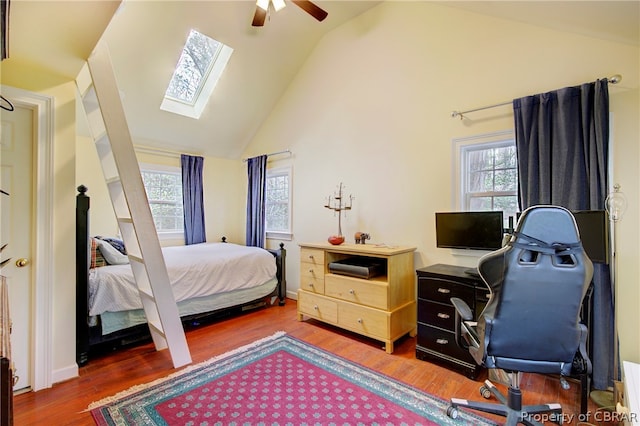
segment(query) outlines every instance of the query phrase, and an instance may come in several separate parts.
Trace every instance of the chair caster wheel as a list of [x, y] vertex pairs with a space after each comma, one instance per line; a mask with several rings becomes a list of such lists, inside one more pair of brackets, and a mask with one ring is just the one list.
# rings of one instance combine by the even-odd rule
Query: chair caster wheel
[[456, 419], [458, 416], [458, 410], [456, 407], [450, 406], [447, 409], [446, 413], [448, 417], [449, 417], [452, 419]]
[[479, 388], [480, 394], [483, 398], [488, 399], [491, 397], [491, 392], [488, 387], [487, 387], [484, 385]]

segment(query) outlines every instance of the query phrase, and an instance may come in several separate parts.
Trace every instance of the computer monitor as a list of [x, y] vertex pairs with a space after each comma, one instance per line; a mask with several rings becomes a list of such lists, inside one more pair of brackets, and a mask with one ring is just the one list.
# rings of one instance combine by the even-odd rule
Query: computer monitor
[[608, 264], [610, 254], [609, 245], [609, 223], [607, 214], [605, 210], [583, 210], [572, 212], [576, 221], [584, 250], [592, 262]]
[[495, 250], [501, 248], [504, 230], [503, 225], [503, 211], [482, 211], [470, 212], [467, 211], [463, 212], [435, 212], [436, 226], [436, 247], [445, 248], [482, 250]]

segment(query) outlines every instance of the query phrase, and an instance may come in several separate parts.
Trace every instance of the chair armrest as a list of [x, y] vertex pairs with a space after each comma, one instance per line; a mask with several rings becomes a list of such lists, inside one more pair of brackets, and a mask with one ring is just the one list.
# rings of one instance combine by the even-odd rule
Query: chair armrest
[[465, 321], [469, 321], [473, 320], [473, 314], [471, 309], [466, 302], [458, 298], [451, 298], [450, 300], [456, 311], [456, 315], [460, 316], [461, 320]]
[[470, 307], [462, 300], [458, 298], [451, 298], [450, 300], [455, 309], [455, 340], [457, 345], [461, 348], [468, 349], [470, 345], [467, 337], [469, 332], [468, 327], [464, 326], [467, 321], [473, 321], [473, 314]]
[[582, 364], [583, 370], [584, 368], [589, 376], [592, 372], [592, 364], [590, 359], [588, 355], [587, 346], [588, 328], [583, 324], [579, 324], [580, 332], [580, 338], [579, 353], [582, 360]]

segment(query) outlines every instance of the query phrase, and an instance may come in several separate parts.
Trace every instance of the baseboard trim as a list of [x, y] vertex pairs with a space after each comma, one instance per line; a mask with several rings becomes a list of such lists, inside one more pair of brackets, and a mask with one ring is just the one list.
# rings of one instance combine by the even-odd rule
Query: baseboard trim
[[79, 369], [76, 363], [67, 367], [61, 369], [57, 369], [52, 371], [52, 382], [53, 384], [68, 380], [74, 378], [79, 377]]

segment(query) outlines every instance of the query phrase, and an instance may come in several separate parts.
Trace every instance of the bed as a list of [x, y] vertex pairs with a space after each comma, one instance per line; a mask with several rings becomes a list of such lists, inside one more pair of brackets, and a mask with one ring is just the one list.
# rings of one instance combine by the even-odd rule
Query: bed
[[[282, 242], [279, 249], [268, 250], [229, 243], [222, 236], [222, 242], [197, 244], [162, 248], [169, 277], [184, 327], [192, 326], [228, 315], [275, 304], [284, 305], [286, 293], [285, 265], [286, 251]], [[86, 193], [86, 187], [80, 186], [78, 190], [76, 213], [76, 360], [79, 365], [87, 364], [92, 350], [106, 347], [111, 349], [149, 338], [148, 327], [123, 243], [115, 237], [108, 238], [89, 235], [89, 198]]]

